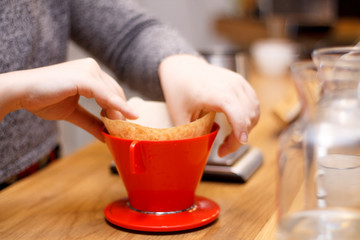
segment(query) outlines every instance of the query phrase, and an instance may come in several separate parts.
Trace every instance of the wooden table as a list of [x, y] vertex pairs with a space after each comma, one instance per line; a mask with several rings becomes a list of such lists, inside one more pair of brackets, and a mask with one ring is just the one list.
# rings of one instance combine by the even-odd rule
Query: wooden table
[[60, 160], [41, 171], [15, 184], [0, 192], [0, 239], [169, 239], [242, 239], [247, 240], [258, 239], [273, 239], [276, 225], [276, 200], [278, 135], [282, 128], [272, 111], [273, 106], [284, 96], [292, 84], [288, 77], [270, 79], [251, 73], [248, 79], [256, 90], [260, 99], [262, 115], [257, 127], [253, 130], [250, 136], [250, 144], [261, 149], [264, 155], [264, 164], [246, 184], [232, 183], [210, 182], [203, 181], [199, 184], [196, 194], [209, 198], [217, 202], [221, 208], [221, 212], [217, 221], [210, 225], [203, 228], [174, 234], [146, 234], [117, 229], [111, 226], [105, 221], [103, 211], [107, 204], [113, 201], [127, 196], [124, 186], [119, 176], [110, 174], [109, 167], [112, 158], [105, 144], [96, 142], [77, 152]]

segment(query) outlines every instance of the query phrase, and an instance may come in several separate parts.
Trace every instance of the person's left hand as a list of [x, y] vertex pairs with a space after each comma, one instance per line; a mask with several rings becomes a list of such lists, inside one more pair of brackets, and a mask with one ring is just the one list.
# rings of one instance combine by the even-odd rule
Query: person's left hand
[[245, 79], [240, 75], [227, 69], [211, 65], [204, 60], [195, 56], [183, 55], [174, 55], [163, 60], [159, 67], [159, 73], [161, 84], [167, 105], [172, 119], [176, 125], [184, 124], [197, 119], [202, 111], [224, 112], [232, 128], [231, 134], [227, 136], [223, 143], [217, 152], [221, 157], [237, 150], [240, 146], [248, 141], [248, 134], [258, 121], [260, 114], [259, 103], [255, 92]]

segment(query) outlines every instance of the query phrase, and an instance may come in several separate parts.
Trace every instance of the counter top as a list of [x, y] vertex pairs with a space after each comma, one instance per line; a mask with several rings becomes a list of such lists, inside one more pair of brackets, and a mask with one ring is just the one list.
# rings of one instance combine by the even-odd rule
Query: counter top
[[201, 181], [195, 194], [209, 198], [218, 203], [221, 209], [220, 215], [214, 223], [202, 228], [178, 233], [156, 234], [148, 234], [115, 228], [106, 222], [103, 211], [109, 203], [127, 196], [126, 191], [120, 177], [110, 173], [109, 168], [112, 158], [105, 144], [99, 142], [95, 142], [77, 152], [61, 159], [35, 174], [7, 188], [0, 192], [0, 239], [150, 239], [244, 239], [248, 240], [273, 239], [276, 225], [276, 196], [278, 136], [283, 127], [274, 115], [272, 111], [273, 106], [285, 95], [292, 84], [288, 77], [269, 79], [251, 72], [248, 79], [257, 92], [260, 100], [262, 115], [258, 124], [249, 137], [250, 145], [261, 149], [264, 155], [264, 163], [256, 173], [244, 184]]

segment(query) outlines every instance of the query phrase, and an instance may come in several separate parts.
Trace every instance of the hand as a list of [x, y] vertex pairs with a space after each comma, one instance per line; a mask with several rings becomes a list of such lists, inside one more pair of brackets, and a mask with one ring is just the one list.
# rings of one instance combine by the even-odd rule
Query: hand
[[94, 98], [100, 107], [105, 111], [107, 116], [111, 118], [128, 118], [133, 119], [138, 116], [126, 105], [124, 92], [117, 82], [107, 74], [101, 70], [96, 61], [90, 58], [77, 60], [40, 68], [6, 73], [0, 75], [0, 86], [1, 95], [5, 97], [0, 101], [0, 121], [8, 113], [15, 110], [23, 108], [44, 119], [53, 120], [66, 120], [77, 125], [92, 134], [100, 140], [104, 140], [101, 133], [102, 125], [102, 121], [87, 111], [78, 104], [79, 97], [84, 96], [88, 98]]
[[248, 83], [241, 75], [226, 69], [211, 65], [202, 59], [194, 56], [184, 55], [174, 55], [163, 60], [159, 67], [159, 74], [163, 91], [172, 119], [176, 125], [184, 124], [197, 119], [202, 111], [208, 111], [223, 112], [226, 116], [232, 128], [232, 132], [225, 139], [218, 152], [219, 156], [223, 156], [235, 151], [243, 144], [248, 141], [248, 134], [258, 121], [260, 113], [259, 104], [256, 94], [252, 88]]

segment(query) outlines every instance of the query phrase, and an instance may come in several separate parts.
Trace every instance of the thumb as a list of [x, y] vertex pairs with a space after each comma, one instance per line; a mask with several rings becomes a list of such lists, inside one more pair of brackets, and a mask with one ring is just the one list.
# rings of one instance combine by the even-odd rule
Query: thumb
[[224, 140], [224, 141], [220, 146], [218, 150], [218, 154], [221, 158], [222, 157], [233, 152], [234, 152], [242, 145], [238, 140], [234, 133], [235, 132], [231, 132]]
[[101, 141], [104, 142], [104, 138], [102, 134], [103, 124], [101, 120], [89, 112], [78, 104], [74, 111], [68, 116], [65, 120], [73, 124], [74, 124], [88, 132]]

